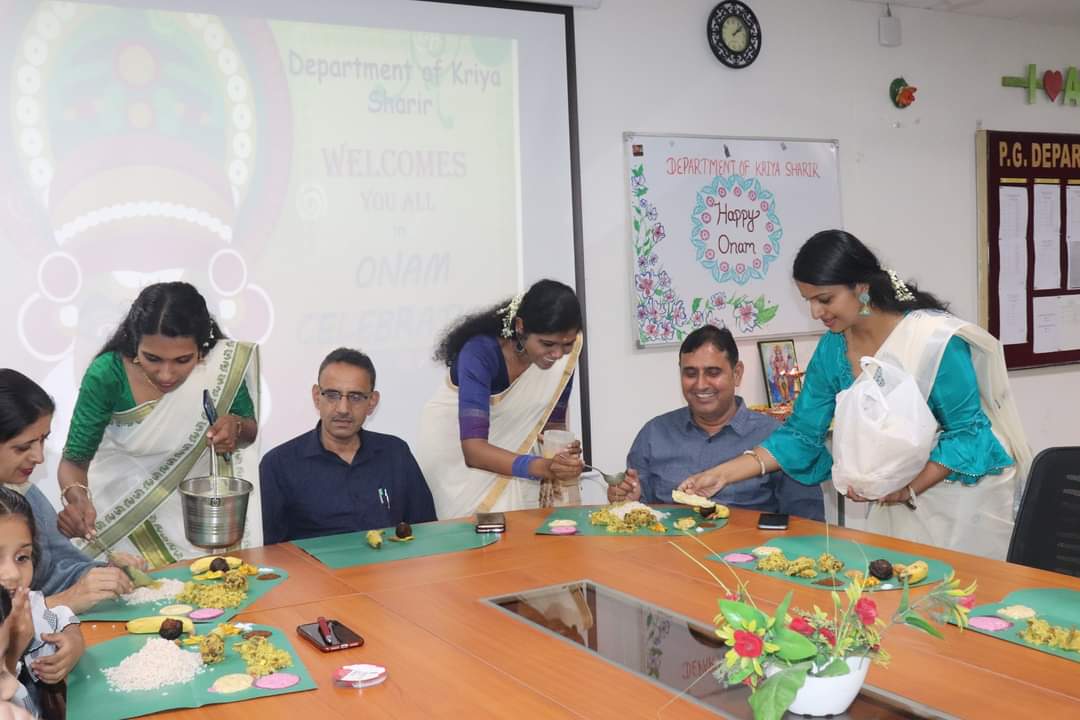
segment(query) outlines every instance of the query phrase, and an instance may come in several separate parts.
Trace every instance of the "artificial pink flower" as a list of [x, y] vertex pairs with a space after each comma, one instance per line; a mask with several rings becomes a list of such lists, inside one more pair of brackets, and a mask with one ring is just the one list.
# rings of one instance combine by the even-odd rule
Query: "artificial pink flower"
[[975, 595], [970, 595], [959, 598], [958, 604], [963, 607], [970, 610], [976, 605], [976, 599]]
[[763, 648], [763, 640], [757, 635], [748, 631], [738, 630], [734, 632], [734, 638], [735, 642], [734, 649], [737, 654], [742, 657], [756, 658], [762, 654]]
[[872, 599], [864, 597], [858, 600], [855, 606], [855, 611], [862, 623], [867, 626], [872, 625], [877, 617], [877, 609], [876, 605]]
[[836, 642], [836, 638], [834, 633], [829, 628], [823, 627], [819, 629], [820, 635], [825, 638], [828, 643], [835, 646]]

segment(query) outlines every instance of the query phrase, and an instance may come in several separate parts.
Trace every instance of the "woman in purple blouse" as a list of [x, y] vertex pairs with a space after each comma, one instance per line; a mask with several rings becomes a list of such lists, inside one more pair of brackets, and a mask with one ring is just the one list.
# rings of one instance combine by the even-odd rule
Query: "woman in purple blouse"
[[460, 517], [493, 510], [511, 510], [551, 505], [562, 496], [562, 484], [576, 484], [583, 467], [578, 443], [551, 458], [538, 457], [535, 450], [543, 430], [565, 429], [568, 398], [582, 341], [580, 305], [572, 288], [552, 280], [539, 280], [525, 293], [459, 320], [440, 341], [434, 357], [448, 366], [448, 377], [424, 408], [417, 457], [432, 492], [439, 518]]

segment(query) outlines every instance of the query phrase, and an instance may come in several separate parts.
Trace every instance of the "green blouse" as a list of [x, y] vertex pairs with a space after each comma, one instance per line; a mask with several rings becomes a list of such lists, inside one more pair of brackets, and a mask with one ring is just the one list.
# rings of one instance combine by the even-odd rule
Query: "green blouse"
[[[63, 455], [69, 461], [83, 463], [91, 461], [97, 451], [105, 430], [114, 414], [130, 410], [136, 407], [121, 355], [116, 352], [108, 352], [97, 357], [92, 361], [83, 378], [73, 414]], [[254, 405], [245, 383], [241, 383], [230, 409], [230, 414], [248, 418], [254, 418]]]
[[[941, 427], [936, 446], [928, 459], [949, 469], [948, 480], [972, 485], [985, 475], [998, 474], [1013, 464], [1013, 459], [993, 434], [990, 421], [981, 408], [978, 381], [972, 361], [970, 348], [960, 336], [954, 336], [947, 343], [927, 404]], [[821, 338], [810, 361], [803, 386], [788, 420], [762, 443], [788, 475], [806, 485], [818, 484], [830, 478], [833, 458], [824, 443], [834, 415], [837, 395], [856, 381], [847, 356], [847, 343], [843, 334], [829, 332]]]

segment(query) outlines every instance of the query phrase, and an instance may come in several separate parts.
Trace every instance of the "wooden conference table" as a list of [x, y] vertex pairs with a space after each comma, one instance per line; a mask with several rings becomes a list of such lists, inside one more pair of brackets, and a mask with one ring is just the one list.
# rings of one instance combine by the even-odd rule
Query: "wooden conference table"
[[[598, 719], [716, 718], [714, 714], [663, 689], [480, 601], [485, 598], [586, 578], [710, 625], [717, 608], [718, 586], [668, 542], [675, 542], [701, 560], [709, 551], [687, 538], [639, 537], [565, 537], [533, 535], [548, 510], [507, 513], [508, 529], [501, 541], [481, 549], [332, 571], [290, 543], [240, 552], [253, 564], [285, 567], [291, 578], [236, 618], [289, 630], [320, 615], [337, 618], [365, 636], [364, 647], [325, 654], [298, 639], [293, 644], [319, 687], [316, 691], [160, 714], [169, 718], [419, 718]], [[982, 719], [1020, 716], [1052, 718], [1080, 717], [1080, 664], [972, 632], [946, 627], [944, 642], [905, 627], [893, 627], [884, 642], [893, 659], [888, 668], [872, 667], [867, 683], [957, 717]], [[1080, 579], [839, 528], [833, 535], [949, 562], [962, 580], [977, 579], [979, 603], [996, 602], [1012, 590], [1035, 587], [1080, 589]], [[757, 513], [735, 510], [727, 527], [701, 537], [716, 551], [762, 544], [778, 534], [756, 529]], [[794, 606], [828, 605], [828, 591], [811, 589], [755, 573], [743, 572], [759, 605], [777, 604], [789, 590], [795, 590]], [[388, 681], [364, 691], [334, 687], [330, 673], [341, 664], [373, 662], [388, 667]], [[88, 645], [122, 634], [123, 624], [96, 622], [83, 624]], [[793, 518], [788, 534], [821, 534], [822, 524]], [[897, 591], [874, 594], [883, 614], [891, 613], [899, 599]]]

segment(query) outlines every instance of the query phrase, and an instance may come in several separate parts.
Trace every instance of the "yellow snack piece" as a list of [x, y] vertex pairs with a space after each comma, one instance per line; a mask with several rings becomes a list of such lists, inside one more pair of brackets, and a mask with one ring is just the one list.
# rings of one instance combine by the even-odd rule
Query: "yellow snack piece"
[[125, 626], [127, 632], [134, 634], [145, 634], [158, 633], [163, 622], [167, 620], [176, 620], [182, 623], [184, 633], [194, 633], [194, 625], [190, 618], [161, 615], [138, 618], [127, 622]]
[[374, 549], [381, 549], [382, 544], [383, 542], [382, 531], [378, 530], [368, 530], [365, 537], [367, 544]]
[[221, 571], [208, 571], [203, 573], [193, 576], [193, 580], [202, 581], [220, 579], [226, 574]]
[[688, 530], [697, 524], [693, 517], [686, 517], [680, 518], [674, 521], [674, 526], [681, 530]]
[[927, 577], [929, 570], [927, 563], [921, 560], [910, 564], [905, 567], [903, 572], [900, 578], [906, 578], [909, 584], [914, 584], [923, 580]]
[[193, 575], [198, 575], [208, 571], [212, 562], [219, 557], [226, 561], [230, 569], [235, 569], [241, 566], [243, 562], [240, 558], [229, 556], [212, 555], [194, 560], [189, 567], [190, 571]]
[[868, 588], [877, 586], [881, 583], [879, 579], [871, 575], [864, 576], [862, 572], [858, 570], [849, 570], [844, 573], [847, 577], [851, 578], [852, 582], [857, 584], [864, 588]]
[[255, 566], [247, 563], [243, 563], [236, 569], [245, 575], [251, 576], [255, 576], [259, 574], [259, 569]]
[[217, 635], [222, 638], [241, 634], [241, 630], [234, 623], [220, 623], [212, 630], [211, 630], [209, 634]]

